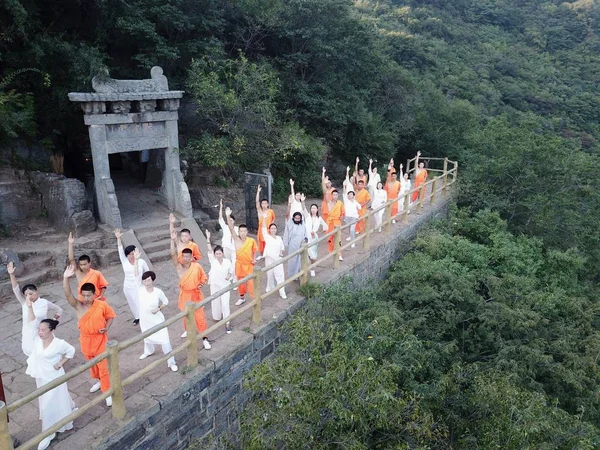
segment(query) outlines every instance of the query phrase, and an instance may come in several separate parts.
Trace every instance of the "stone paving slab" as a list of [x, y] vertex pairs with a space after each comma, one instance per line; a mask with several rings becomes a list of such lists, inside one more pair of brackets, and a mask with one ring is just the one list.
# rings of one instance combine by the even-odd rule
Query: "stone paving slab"
[[[213, 347], [210, 351], [205, 351], [199, 341], [199, 366], [191, 371], [185, 370], [186, 350], [176, 356], [179, 372], [173, 373], [165, 365], [128, 386], [124, 390], [128, 412], [125, 421], [112, 420], [110, 409], [102, 404], [92, 409], [74, 422], [74, 430], [61, 434], [54, 440], [51, 448], [61, 449], [92, 448], [101, 441], [106, 431], [118, 428], [120, 422], [124, 423], [132, 417], [157, 404], [177, 386], [192, 378], [198, 371], [218, 369], [229, 356], [252, 340], [257, 330], [280, 322], [295, 311], [300, 296], [296, 291], [299, 284], [295, 283], [288, 287], [288, 300], [282, 300], [276, 293], [263, 301], [262, 318], [264, 322], [258, 325], [251, 324], [251, 311], [232, 321], [233, 333], [226, 336], [224, 328], [210, 336]], [[20, 348], [21, 330], [21, 309], [15, 298], [0, 299], [0, 362], [8, 403], [22, 397], [36, 389], [34, 379], [25, 375], [26, 359]], [[132, 317], [121, 289], [123, 280], [123, 273], [120, 265], [101, 269], [110, 284], [107, 290], [108, 303], [119, 313], [108, 333], [110, 339], [122, 341], [139, 333], [139, 327], [132, 325]], [[74, 345], [77, 350], [75, 358], [66, 364], [65, 369], [69, 370], [85, 362], [79, 350], [78, 333], [74, 311], [64, 298], [61, 279], [38, 287], [42, 296], [64, 308], [64, 313], [55, 335]], [[41, 430], [37, 401], [21, 408], [10, 415], [9, 429], [13, 437], [23, 442], [29, 439]], [[177, 313], [178, 283], [176, 272], [170, 261], [154, 264], [157, 275], [156, 286], [164, 290], [170, 302], [163, 312], [167, 318]], [[331, 259], [317, 268], [317, 277], [308, 279], [322, 284], [337, 280], [363, 253], [361, 241], [356, 248], [344, 252], [344, 260], [338, 270], [333, 269]], [[119, 363], [123, 379], [153, 361], [151, 357], [142, 362], [138, 358], [143, 351], [143, 341], [122, 352]], [[89, 394], [91, 383], [87, 372], [74, 378], [67, 384], [76, 404], [83, 405], [97, 394]], [[174, 348], [184, 341], [179, 336], [183, 331], [182, 323], [178, 322], [169, 327], [171, 342]], [[371, 241], [372, 248], [390, 239], [385, 233], [373, 233]], [[286, 205], [275, 205], [278, 226], [282, 229]], [[208, 326], [214, 325], [209, 306], [205, 311]], [[320, 246], [319, 259], [327, 253], [327, 246], [325, 242]], [[236, 311], [235, 302], [237, 297], [233, 291], [231, 298], [232, 311]], [[419, 216], [413, 213], [410, 217], [410, 222], [419, 221]], [[209, 296], [209, 288], [204, 287], [204, 295]], [[155, 355], [163, 355], [158, 347]], [[399, 223], [391, 226], [397, 228], [403, 226]]]

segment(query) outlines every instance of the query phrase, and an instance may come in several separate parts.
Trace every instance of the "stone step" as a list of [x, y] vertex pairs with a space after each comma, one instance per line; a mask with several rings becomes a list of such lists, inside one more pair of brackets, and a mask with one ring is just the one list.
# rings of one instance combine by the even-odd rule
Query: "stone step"
[[[49, 268], [53, 268], [56, 270], [55, 262], [55, 257], [51, 254], [44, 254], [40, 255], [33, 255], [23, 260], [22, 261], [25, 268], [25, 274], [34, 274], [41, 270]], [[21, 258], [21, 254], [19, 254], [20, 260]]]
[[167, 226], [167, 228], [145, 231], [140, 233], [136, 231], [135, 234], [138, 240], [144, 249], [145, 249], [147, 245], [160, 241], [164, 240], [168, 240], [170, 238], [169, 234], [169, 230]]
[[149, 255], [156, 253], [161, 252], [165, 250], [170, 250], [170, 240], [168, 239], [164, 239], [157, 241], [145, 245], [141, 244], [145, 252]]
[[170, 248], [161, 251], [159, 251], [152, 253], [147, 253], [150, 260], [153, 264], [160, 262], [169, 260], [171, 256], [170, 253]]
[[[55, 281], [59, 280], [59, 273], [56, 267], [50, 267], [38, 270], [33, 273], [27, 273], [17, 278], [21, 287], [27, 284], [34, 283], [39, 289], [43, 289], [40, 285], [47, 281]], [[0, 295], [1, 303], [2, 303], [13, 297], [11, 281], [7, 280], [0, 283]]]

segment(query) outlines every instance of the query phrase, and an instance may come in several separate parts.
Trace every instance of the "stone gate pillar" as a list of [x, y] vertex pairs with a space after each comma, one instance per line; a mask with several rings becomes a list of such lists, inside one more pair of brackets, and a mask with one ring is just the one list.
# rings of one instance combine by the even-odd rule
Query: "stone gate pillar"
[[69, 93], [70, 100], [81, 104], [84, 114], [84, 122], [88, 127], [93, 161], [95, 197], [100, 221], [116, 228], [122, 228], [121, 216], [113, 182], [111, 178], [108, 154], [155, 149], [165, 149], [165, 168], [162, 181], [162, 194], [168, 208], [186, 218], [191, 218], [193, 214], [189, 192], [180, 170], [178, 132], [178, 110], [183, 91], [169, 91], [168, 82], [160, 67], [156, 66], [151, 69], [151, 79], [141, 80], [116, 80], [103, 76], [96, 76], [91, 80], [95, 93]]

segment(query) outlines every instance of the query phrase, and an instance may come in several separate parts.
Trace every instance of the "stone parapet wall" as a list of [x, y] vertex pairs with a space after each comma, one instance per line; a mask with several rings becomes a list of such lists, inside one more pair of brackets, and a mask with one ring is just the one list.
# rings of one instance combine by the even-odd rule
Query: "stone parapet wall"
[[[224, 437], [234, 442], [240, 423], [240, 415], [245, 405], [250, 399], [250, 395], [243, 387], [244, 376], [253, 367], [275, 352], [281, 340], [280, 326], [298, 309], [306, 305], [306, 298], [293, 303], [287, 303], [287, 309], [283, 310], [275, 307], [267, 307], [262, 311], [263, 325], [243, 330], [233, 330], [238, 333], [234, 348], [230, 347], [220, 355], [213, 349], [206, 360], [206, 353], [201, 353], [201, 365], [177, 386], [165, 386], [160, 378], [125, 400], [126, 406], [131, 415], [120, 423], [112, 423], [111, 429], [115, 431], [108, 437], [105, 433], [109, 422], [95, 430], [100, 431], [94, 448], [103, 450], [140, 449], [185, 449], [197, 439], [200, 446], [194, 448], [212, 448], [215, 439]], [[408, 250], [410, 241], [416, 237], [418, 231], [430, 222], [448, 215], [451, 201], [449, 197], [440, 200], [436, 208], [428, 208], [410, 224], [393, 226], [392, 233], [386, 241], [377, 246], [373, 244], [369, 253], [351, 262], [346, 260], [338, 270], [329, 270], [327, 282], [333, 282], [350, 275], [356, 283], [363, 283], [371, 279], [384, 278], [391, 264]], [[69, 446], [69, 439], [63, 443]]]

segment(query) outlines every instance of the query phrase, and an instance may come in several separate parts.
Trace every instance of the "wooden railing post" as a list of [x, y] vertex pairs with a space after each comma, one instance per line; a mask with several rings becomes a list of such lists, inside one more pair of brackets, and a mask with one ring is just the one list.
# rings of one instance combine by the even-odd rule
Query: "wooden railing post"
[[113, 392], [111, 396], [112, 398], [112, 416], [116, 419], [122, 419], [125, 417], [126, 413], [124, 402], [123, 390], [121, 382], [121, 376], [119, 366], [119, 361], [118, 342], [114, 340], [109, 340], [106, 345], [106, 349], [108, 353], [108, 364], [110, 383]]
[[260, 279], [261, 269], [255, 266], [254, 273], [253, 288], [255, 304], [253, 308], [252, 319], [253, 324], [259, 324], [261, 321], [261, 307], [262, 303], [261, 290], [261, 286]]
[[8, 413], [6, 405], [3, 401], [0, 401], [0, 449], [13, 450], [13, 442], [9, 432], [8, 423]]
[[408, 215], [410, 211], [410, 191], [406, 191], [408, 192], [405, 192], [403, 201], [404, 203], [403, 219], [402, 222], [404, 224], [408, 224]]
[[373, 212], [372, 211], [368, 211], [364, 220], [365, 220], [365, 229], [364, 227], [365, 236], [363, 240], [363, 249], [366, 250], [370, 248], [371, 226], [371, 218], [373, 214]]
[[436, 177], [433, 179], [432, 186], [432, 193], [430, 201], [431, 206], [432, 205], [434, 205], [436, 200], [437, 194], [437, 183], [438, 177]]
[[423, 201], [425, 194], [425, 189], [424, 184], [426, 183], [423, 183], [419, 189], [418, 193], [418, 197], [417, 202], [418, 200], [417, 210], [417, 214], [419, 214], [422, 212], [423, 206]]
[[198, 354], [197, 335], [197, 331], [195, 319], [195, 313], [196, 311], [194, 302], [188, 302], [186, 305], [186, 311], [185, 322], [186, 326], [187, 338], [189, 345], [187, 349], [187, 366], [192, 369], [198, 365]]
[[342, 237], [341, 232], [341, 226], [337, 225], [335, 229], [334, 240], [335, 238], [334, 245], [334, 268], [339, 268], [340, 264], [340, 262], [339, 258], [341, 255], [341, 241]]
[[443, 196], [447, 196], [448, 174], [448, 157], [444, 158], [443, 171], [443, 185], [442, 192]]
[[385, 232], [386, 234], [390, 234], [391, 230], [391, 223], [392, 217], [391, 219], [392, 213], [392, 206], [393, 202], [392, 202], [385, 207], [385, 213], [384, 215], [386, 219], [385, 228]]
[[301, 272], [302, 274], [300, 278], [300, 285], [303, 286], [307, 283], [308, 279], [308, 269], [309, 263], [308, 252], [308, 248], [307, 244], [303, 242], [301, 246], [302, 250], [301, 257]]

